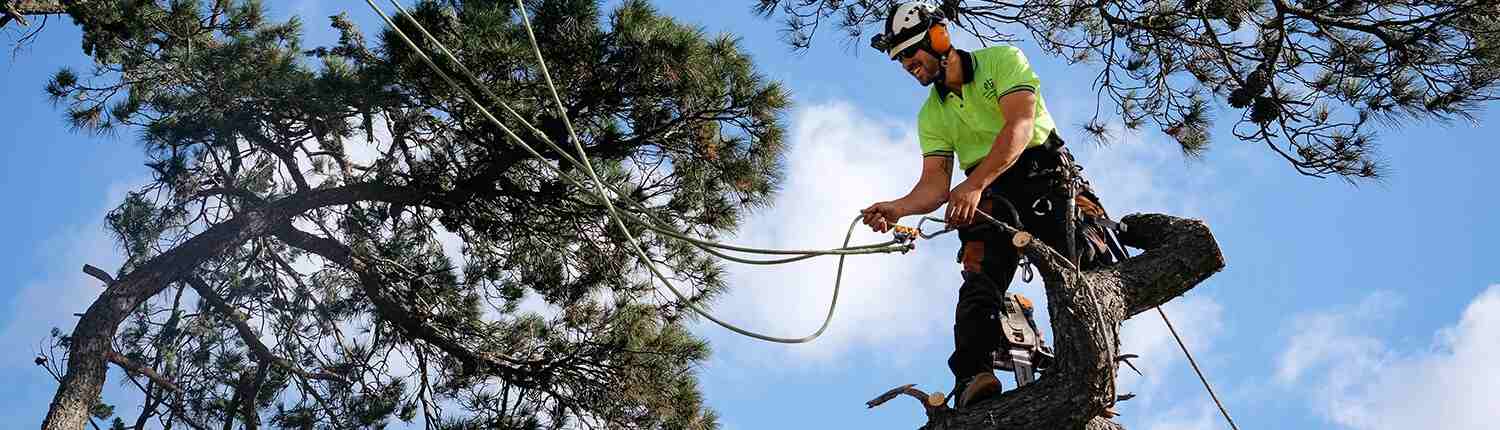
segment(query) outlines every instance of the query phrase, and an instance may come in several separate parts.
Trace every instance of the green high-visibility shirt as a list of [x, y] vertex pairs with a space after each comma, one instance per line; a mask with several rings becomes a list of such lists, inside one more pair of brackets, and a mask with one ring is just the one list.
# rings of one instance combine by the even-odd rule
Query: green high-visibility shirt
[[957, 156], [961, 168], [966, 170], [979, 164], [991, 150], [997, 136], [1006, 123], [999, 104], [999, 99], [1013, 92], [1029, 90], [1036, 94], [1034, 129], [1026, 148], [1042, 145], [1055, 128], [1055, 123], [1047, 111], [1040, 90], [1040, 81], [1019, 48], [1008, 46], [995, 46], [971, 52], [957, 51], [957, 55], [965, 72], [965, 82], [961, 88], [962, 96], [948, 90], [940, 83], [936, 83], [918, 115], [918, 132], [921, 149], [924, 155]]

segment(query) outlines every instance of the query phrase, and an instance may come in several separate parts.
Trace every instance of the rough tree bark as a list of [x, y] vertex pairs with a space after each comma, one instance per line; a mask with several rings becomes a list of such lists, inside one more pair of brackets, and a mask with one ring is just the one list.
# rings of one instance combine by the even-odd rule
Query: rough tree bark
[[1100, 416], [1116, 399], [1115, 374], [1120, 322], [1151, 309], [1185, 293], [1224, 267], [1224, 258], [1208, 227], [1201, 221], [1156, 214], [1126, 216], [1121, 222], [1128, 228], [1119, 236], [1123, 243], [1146, 251], [1112, 268], [1082, 272], [1074, 271], [1066, 258], [1034, 239], [1024, 247], [1024, 253], [1036, 264], [1044, 280], [1058, 363], [1035, 383], [1005, 393], [961, 411], [943, 410], [930, 415], [925, 430], [968, 429], [1124, 429], [1121, 425]]
[[51, 1], [41, 0], [0, 0], [0, 28], [4, 26], [13, 20], [23, 26], [30, 25], [25, 17], [33, 15], [57, 15], [66, 13], [67, 3], [77, 3], [77, 1], [67, 1], [55, 0]]

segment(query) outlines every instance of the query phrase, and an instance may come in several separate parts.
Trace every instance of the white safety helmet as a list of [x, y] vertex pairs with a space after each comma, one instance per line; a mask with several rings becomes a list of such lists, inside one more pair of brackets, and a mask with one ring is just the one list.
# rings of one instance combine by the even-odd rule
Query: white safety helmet
[[881, 34], [877, 34], [871, 41], [873, 47], [884, 52], [892, 59], [897, 59], [901, 53], [915, 46], [930, 49], [935, 56], [940, 56], [948, 51], [951, 45], [942, 17], [936, 6], [927, 1], [917, 0], [900, 3], [891, 9]]

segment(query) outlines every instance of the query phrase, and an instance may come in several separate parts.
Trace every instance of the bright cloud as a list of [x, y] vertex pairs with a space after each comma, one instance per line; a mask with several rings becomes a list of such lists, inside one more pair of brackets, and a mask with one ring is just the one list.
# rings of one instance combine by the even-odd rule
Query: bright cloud
[[[873, 118], [845, 103], [815, 105], [798, 111], [793, 119], [786, 181], [773, 209], [755, 215], [734, 241], [753, 246], [790, 249], [821, 249], [839, 247], [852, 219], [871, 203], [898, 198], [907, 192], [920, 171], [919, 159], [911, 154], [916, 145], [913, 129], [889, 126], [905, 122]], [[815, 344], [784, 349], [761, 346], [734, 352], [776, 354], [784, 351], [815, 362], [830, 359], [854, 345], [925, 345], [934, 333], [947, 333], [959, 278], [953, 259], [955, 244], [943, 242], [925, 242], [908, 255], [863, 255], [846, 259], [841, 295], [831, 327]], [[800, 337], [815, 331], [825, 316], [835, 280], [837, 257], [821, 257], [793, 264], [767, 267], [731, 265], [733, 291], [713, 308], [725, 318], [751, 329], [782, 337]], [[857, 225], [852, 244], [868, 244], [890, 239]], [[915, 226], [916, 217], [908, 217], [902, 224]], [[946, 340], [952, 335], [944, 334], [938, 340]]]
[[1493, 365], [1493, 357], [1500, 353], [1500, 285], [1491, 285], [1469, 304], [1455, 325], [1437, 331], [1431, 346], [1423, 350], [1409, 351], [1394, 347], [1368, 333], [1367, 322], [1390, 317], [1400, 302], [1384, 293], [1377, 293], [1354, 307], [1299, 317], [1295, 330], [1305, 333], [1291, 338], [1287, 353], [1278, 361], [1277, 379], [1289, 388], [1316, 387], [1309, 395], [1313, 407], [1329, 421], [1344, 428], [1363, 429], [1448, 428], [1491, 428], [1500, 418], [1500, 410], [1494, 407], [1492, 388], [1500, 384], [1500, 367]]

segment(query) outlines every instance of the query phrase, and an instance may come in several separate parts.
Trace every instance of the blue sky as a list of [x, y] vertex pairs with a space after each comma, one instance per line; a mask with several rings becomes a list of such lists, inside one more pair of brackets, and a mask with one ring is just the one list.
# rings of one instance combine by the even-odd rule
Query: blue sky
[[[1380, 134], [1381, 150], [1393, 170], [1385, 182], [1357, 185], [1300, 176], [1262, 145], [1231, 140], [1224, 126], [1204, 159], [1186, 160], [1163, 135], [1147, 132], [1103, 148], [1084, 143], [1076, 127], [1093, 110], [1092, 66], [1066, 64], [1022, 42], [1043, 82], [1042, 93], [1111, 213], [1162, 212], [1204, 219], [1212, 227], [1227, 257], [1228, 268], [1167, 308], [1241, 428], [1407, 428], [1411, 422], [1437, 428], [1467, 428], [1500, 415], [1488, 402], [1490, 387], [1500, 385], [1500, 368], [1486, 362], [1500, 351], [1499, 203], [1492, 199], [1500, 113], [1482, 112], [1479, 124], [1406, 123]], [[60, 66], [89, 67], [78, 46], [78, 30], [65, 20], [54, 20], [33, 46], [2, 66], [0, 118], [7, 118], [0, 169], [0, 236], [7, 258], [0, 260], [0, 376], [11, 383], [0, 388], [0, 422], [39, 423], [55, 384], [29, 361], [52, 325], [67, 329], [100, 288], [78, 269], [86, 262], [113, 270], [121, 260], [102, 227], [102, 215], [148, 174], [129, 132], [112, 138], [71, 133], [40, 88]], [[896, 384], [915, 383], [926, 389], [947, 390], [952, 308], [960, 278], [952, 259], [957, 239], [947, 237], [907, 255], [851, 259], [841, 304], [828, 334], [812, 344], [792, 346], [755, 342], [705, 323], [695, 330], [711, 340], [715, 352], [700, 373], [705, 395], [727, 429], [794, 428], [915, 428], [925, 420], [916, 406], [902, 399], [870, 411], [862, 403]], [[778, 39], [778, 22], [754, 17], [746, 0], [709, 8], [695, 1], [658, 1], [664, 11], [711, 33], [736, 33], [763, 73], [791, 88], [795, 105], [786, 117], [792, 142], [787, 183], [776, 207], [756, 215], [736, 239], [741, 243], [800, 248], [835, 246], [850, 216], [873, 201], [895, 198], [908, 191], [919, 167], [913, 120], [926, 89], [918, 87], [894, 64], [828, 32], [806, 53], [791, 54]], [[1125, 352], [1139, 353], [1145, 377], [1122, 374], [1120, 388], [1141, 396], [1120, 406], [1122, 422], [1136, 429], [1227, 429], [1158, 319], [1148, 314], [1126, 323]], [[732, 321], [781, 335], [802, 335], [815, 329], [832, 284], [833, 260], [816, 259], [783, 268], [733, 268], [734, 289], [714, 309]], [[333, 40], [324, 17], [345, 9], [371, 32], [377, 19], [359, 2], [273, 3], [276, 14], [301, 14], [312, 46]], [[1039, 298], [1040, 286], [1018, 284], [1014, 290]]]

